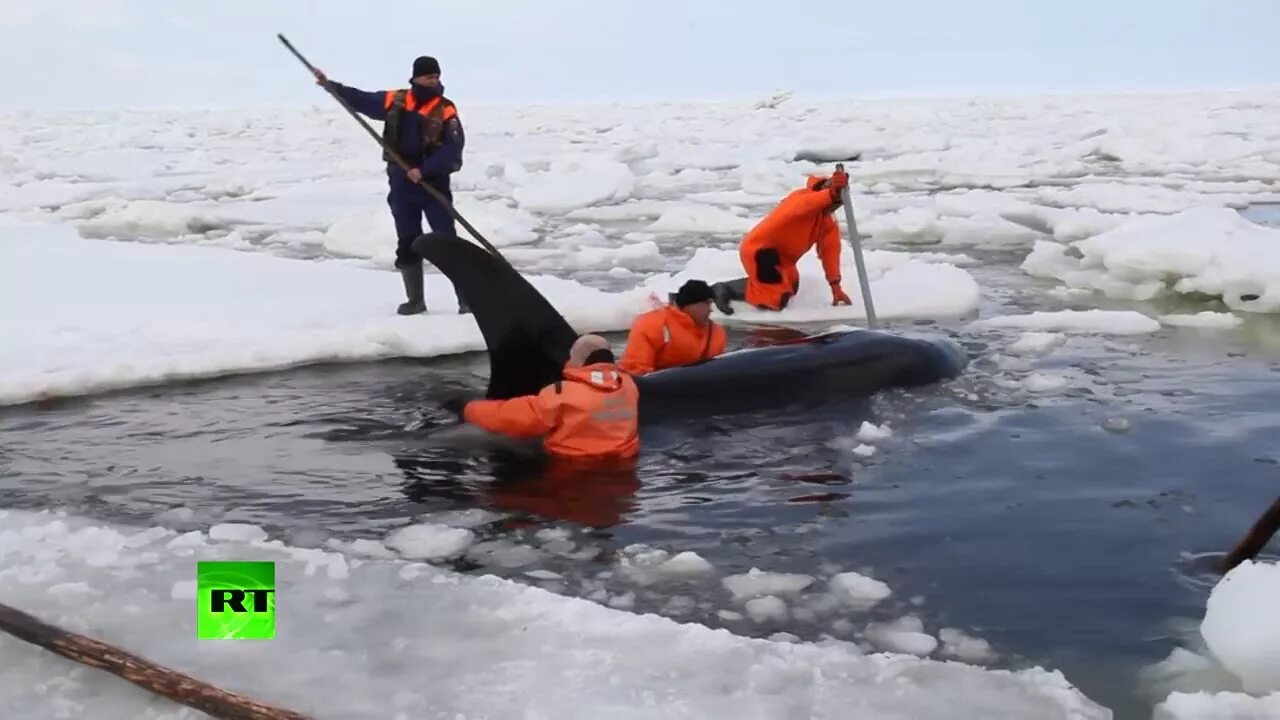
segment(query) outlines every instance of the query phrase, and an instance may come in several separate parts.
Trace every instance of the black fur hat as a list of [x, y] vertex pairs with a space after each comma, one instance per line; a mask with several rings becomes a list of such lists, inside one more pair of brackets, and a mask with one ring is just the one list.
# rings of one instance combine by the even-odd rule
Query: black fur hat
[[415, 78], [421, 76], [434, 74], [439, 75], [441, 72], [439, 63], [434, 57], [426, 56], [422, 56], [415, 59], [411, 77]]

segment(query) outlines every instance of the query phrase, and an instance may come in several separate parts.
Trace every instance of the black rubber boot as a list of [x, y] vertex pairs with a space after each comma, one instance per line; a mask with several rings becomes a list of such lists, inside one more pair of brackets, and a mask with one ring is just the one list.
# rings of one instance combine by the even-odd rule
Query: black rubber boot
[[[416, 238], [411, 245], [412, 250], [420, 257], [425, 257], [428, 253], [429, 243], [438, 235], [432, 231], [421, 235]], [[461, 295], [455, 288], [459, 308], [457, 314], [470, 314], [471, 310]]]
[[408, 315], [425, 313], [426, 309], [424, 297], [424, 276], [421, 262], [416, 262], [400, 268], [408, 301], [398, 306], [397, 313], [401, 315]]
[[730, 305], [731, 300], [744, 301], [747, 283], [747, 279], [743, 278], [738, 280], [714, 283], [711, 287], [713, 295], [713, 300], [717, 308], [725, 315], [732, 315], [734, 311]]

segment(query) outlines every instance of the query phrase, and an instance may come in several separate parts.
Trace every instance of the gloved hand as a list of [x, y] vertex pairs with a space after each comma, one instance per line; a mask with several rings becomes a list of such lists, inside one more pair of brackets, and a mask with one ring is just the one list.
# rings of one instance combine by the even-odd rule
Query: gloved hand
[[851, 300], [842, 288], [838, 279], [830, 285], [833, 300], [832, 301], [832, 306], [845, 305], [851, 305]]
[[849, 178], [846, 172], [842, 170], [838, 170], [832, 174], [828, 184], [832, 197], [837, 199], [840, 198], [842, 190], [848, 187], [849, 182]]
[[465, 422], [463, 415], [466, 404], [470, 402], [473, 398], [469, 395], [465, 394], [458, 394], [447, 399], [442, 403], [442, 407], [452, 415], [456, 416], [459, 422]]

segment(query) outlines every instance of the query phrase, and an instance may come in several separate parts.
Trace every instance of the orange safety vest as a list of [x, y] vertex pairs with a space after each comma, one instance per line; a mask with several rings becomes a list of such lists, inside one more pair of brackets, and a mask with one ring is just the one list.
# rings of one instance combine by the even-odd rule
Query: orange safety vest
[[[453, 102], [442, 95], [437, 96], [422, 104], [418, 104], [412, 92], [406, 89], [385, 92], [384, 99], [384, 106], [388, 111], [382, 138], [388, 147], [396, 149], [399, 136], [400, 122], [404, 112], [411, 112], [422, 116], [422, 144], [428, 153], [438, 148], [442, 143], [444, 124], [459, 115]], [[390, 155], [384, 150], [383, 157], [384, 161], [391, 162]]]

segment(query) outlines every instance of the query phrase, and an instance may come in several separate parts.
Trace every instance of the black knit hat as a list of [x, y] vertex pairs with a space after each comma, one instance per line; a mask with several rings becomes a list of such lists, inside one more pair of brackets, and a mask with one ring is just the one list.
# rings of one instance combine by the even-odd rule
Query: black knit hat
[[437, 75], [441, 72], [439, 63], [434, 57], [426, 56], [422, 56], [415, 59], [411, 77], [415, 78], [421, 76], [435, 74]]
[[682, 307], [701, 302], [714, 300], [714, 295], [708, 284], [704, 280], [688, 280], [674, 296], [673, 300], [677, 307]]

